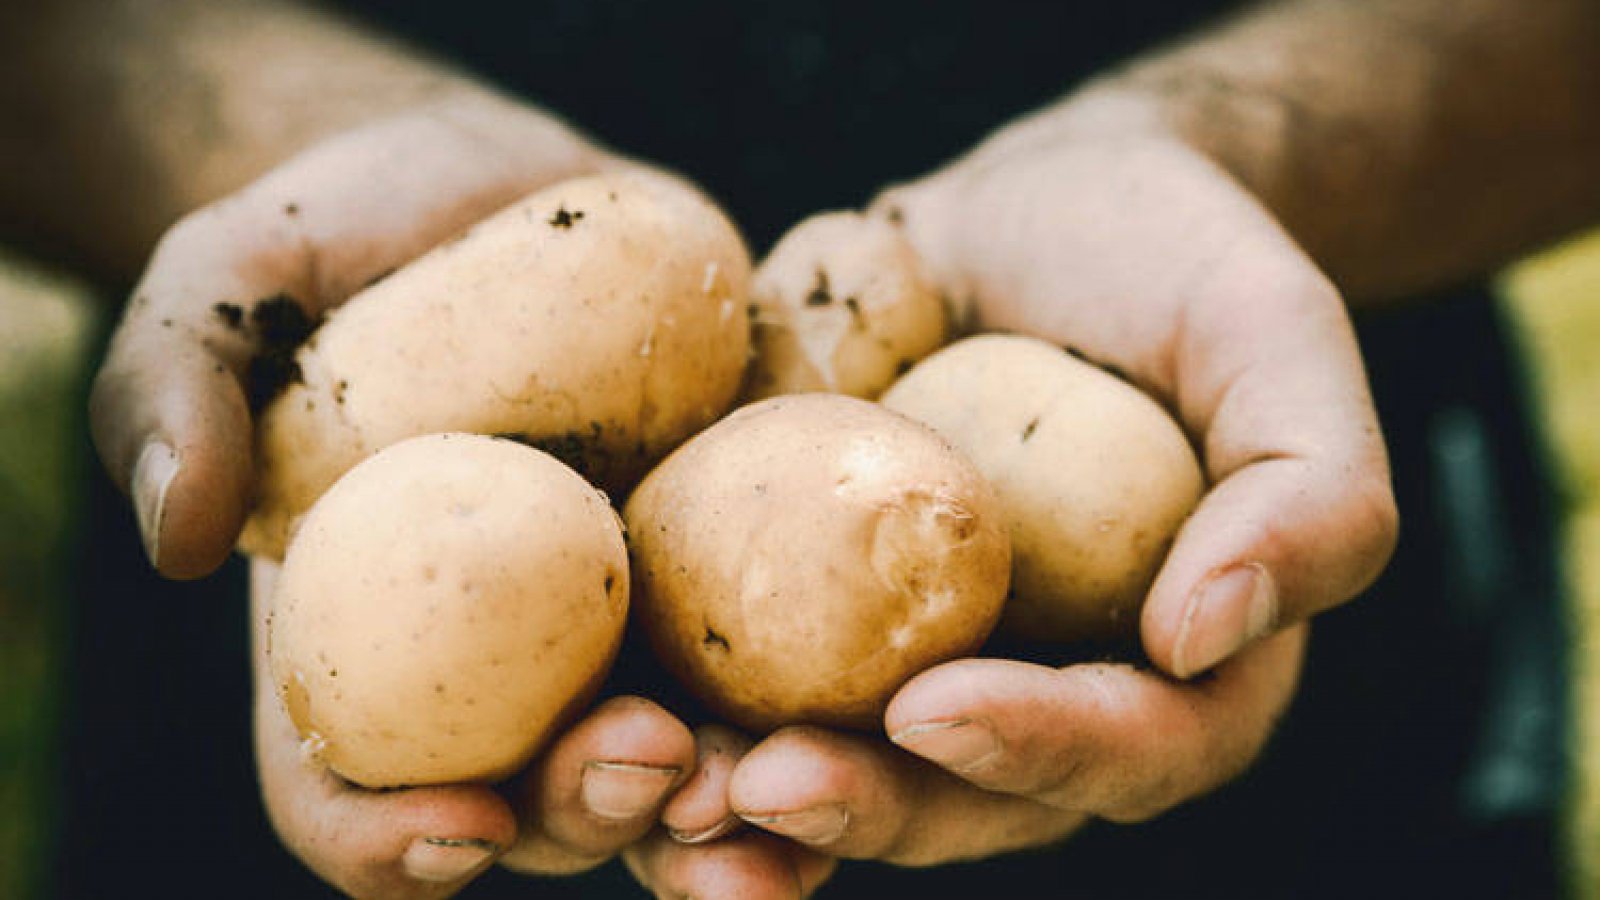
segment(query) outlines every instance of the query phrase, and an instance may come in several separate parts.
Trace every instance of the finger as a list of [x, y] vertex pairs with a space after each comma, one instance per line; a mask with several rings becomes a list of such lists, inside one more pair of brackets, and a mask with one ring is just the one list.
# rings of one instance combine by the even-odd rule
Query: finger
[[693, 770], [696, 753], [693, 734], [681, 722], [653, 702], [635, 697], [616, 697], [602, 704], [554, 742], [524, 781], [517, 801], [524, 823], [519, 840], [501, 861], [511, 869], [540, 873], [580, 872], [604, 861], [649, 832], [669, 797]]
[[745, 821], [834, 857], [875, 859], [902, 865], [931, 865], [1042, 845], [1068, 834], [1086, 819], [1081, 813], [1048, 807], [1023, 798], [984, 791], [876, 739], [809, 728], [784, 728], [761, 743], [741, 760], [730, 783], [730, 803]]
[[728, 806], [728, 783], [735, 765], [752, 745], [748, 738], [726, 727], [709, 724], [696, 730], [697, 760], [693, 776], [677, 792], [663, 810], [661, 820], [672, 839], [684, 844], [697, 844], [716, 840], [734, 831], [742, 822]]
[[1352, 598], [1375, 579], [1392, 553], [1399, 527], [1385, 450], [1351, 326], [1334, 288], [1295, 250], [1275, 244], [1276, 234], [1237, 244], [1197, 291], [1179, 337], [1178, 404], [1192, 433], [1204, 435], [1204, 462], [1213, 487], [1181, 530], [1150, 593], [1142, 617], [1142, 637], [1152, 660], [1182, 678], [1211, 668], [1257, 638]]
[[1305, 625], [1259, 642], [1202, 681], [1182, 682], [1125, 665], [1085, 664], [1060, 669], [1003, 660], [964, 660], [943, 665], [918, 675], [894, 697], [886, 714], [886, 727], [897, 744], [984, 789], [1027, 797], [1052, 806], [1121, 821], [1143, 820], [1211, 790], [1239, 775], [1256, 758], [1292, 697], [1303, 654]]
[[308, 755], [265, 673], [264, 630], [275, 567], [259, 564], [252, 568], [256, 635], [256, 749], [264, 802], [275, 829], [288, 849], [325, 880], [352, 896], [425, 900], [450, 896], [489, 866], [516, 837], [516, 820], [510, 808], [493, 790], [483, 786], [432, 787], [379, 793], [363, 790], [335, 776]]
[[250, 490], [252, 457], [250, 417], [240, 383], [232, 369], [208, 349], [183, 337], [156, 335], [153, 330], [185, 328], [141, 312], [137, 300], [94, 383], [89, 407], [93, 432], [105, 468], [132, 499], [146, 554], [152, 565], [169, 578], [195, 578], [209, 573], [225, 559], [242, 524]]
[[811, 896], [830, 876], [837, 866], [836, 860], [762, 832], [744, 832], [709, 844], [685, 845], [659, 830], [623, 853], [623, 858], [636, 878], [662, 900], [724, 900], [789, 900]]
[[160, 572], [172, 577], [199, 577], [217, 566], [229, 553], [244, 517], [250, 481], [250, 399], [258, 406], [288, 374], [293, 351], [322, 313], [371, 281], [534, 187], [594, 165], [587, 155], [530, 156], [523, 148], [531, 125], [487, 103], [485, 107], [427, 111], [349, 132], [301, 155], [234, 196], [188, 216], [165, 235], [135, 291], [93, 388], [91, 418], [96, 445], [112, 479], [132, 496], [147, 553]]

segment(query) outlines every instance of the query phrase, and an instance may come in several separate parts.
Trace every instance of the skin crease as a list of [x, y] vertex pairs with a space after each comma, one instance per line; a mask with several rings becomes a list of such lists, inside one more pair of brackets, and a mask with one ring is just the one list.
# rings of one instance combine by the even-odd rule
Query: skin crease
[[[981, 324], [1024, 329], [1117, 365], [1181, 416], [1215, 485], [1175, 547], [1147, 605], [1143, 638], [1158, 664], [1185, 671], [1174, 646], [1208, 622], [1225, 631], [1257, 623], [1238, 585], [1212, 615], [1190, 615], [1184, 601], [1228, 563], [1248, 559], [1272, 574], [1270, 625], [1290, 626], [1233, 654], [1203, 682], [1080, 666], [1059, 671], [989, 660], [952, 663], [913, 680], [890, 705], [885, 730], [921, 754], [982, 751], [947, 770], [910, 761], [881, 742], [814, 731], [780, 732], [754, 748], [727, 777], [730, 806], [773, 832], [803, 832], [828, 855], [928, 864], [1056, 840], [1089, 815], [1136, 821], [1215, 786], [1249, 764], [1290, 695], [1309, 615], [1348, 599], [1383, 566], [1397, 528], [1380, 444], [1340, 301], [1371, 302], [1480, 272], [1595, 217], [1600, 201], [1600, 74], [1593, 49], [1600, 11], [1590, 0], [1299, 0], [1272, 5], [1149, 57], [1002, 131], [962, 161], [884, 198], [945, 290], [973, 300]], [[28, 37], [0, 53], [4, 109], [40, 126], [29, 141], [0, 148], [0, 202], [103, 271], [131, 273], [164, 231], [95, 388], [95, 442], [114, 479], [143, 499], [155, 562], [166, 575], [196, 577], [218, 564], [238, 531], [250, 469], [250, 423], [237, 381], [249, 348], [217, 328], [208, 311], [219, 295], [258, 299], [284, 290], [320, 310], [521, 192], [616, 161], [541, 112], [494, 95], [446, 68], [308, 10], [272, 2], [74, 2], [8, 7], [0, 35]], [[473, 787], [366, 795], [304, 764], [267, 699], [260, 698], [257, 730], [263, 791], [283, 841], [322, 876], [356, 896], [447, 897], [473, 872], [441, 885], [407, 877], [400, 863], [414, 837], [467, 838], [516, 849], [554, 872], [582, 868], [622, 850], [638, 878], [662, 896], [794, 896], [814, 889], [832, 868], [827, 858], [750, 831], [705, 846], [683, 845], [650, 828], [664, 799], [621, 822], [599, 820], [581, 807], [582, 759], [670, 769], [673, 786], [696, 766], [693, 734], [642, 699], [606, 703], [564, 735], [537, 766], [517, 809]], [[178, 475], [155, 490], [131, 483], [152, 437], [174, 451]], [[271, 567], [260, 565], [254, 596], [264, 615]], [[270, 78], [275, 71], [319, 72], [315, 84]], [[1318, 502], [1332, 479], [1352, 487], [1330, 504]], [[838, 814], [832, 822], [788, 816], [804, 807]], [[1488, 202], [1503, 215], [1469, 215]]]

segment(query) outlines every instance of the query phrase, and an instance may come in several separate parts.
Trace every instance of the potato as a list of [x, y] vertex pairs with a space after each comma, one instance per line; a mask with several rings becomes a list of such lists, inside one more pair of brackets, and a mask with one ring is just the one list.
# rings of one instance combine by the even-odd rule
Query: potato
[[817, 215], [794, 227], [774, 248], [757, 271], [752, 284], [753, 356], [742, 393], [746, 400], [808, 391], [825, 391], [875, 399], [909, 366], [944, 344], [947, 328], [945, 308], [939, 293], [922, 269], [917, 255], [896, 227], [885, 221], [848, 211]]
[[878, 728], [887, 700], [914, 673], [977, 648], [994, 625], [1005, 595], [1010, 553], [996, 496], [968, 461], [932, 431], [869, 402], [834, 395], [815, 394], [776, 398], [741, 409], [682, 446], [643, 481], [625, 507], [641, 623], [661, 661], [712, 708], [733, 722], [759, 731], [794, 722], [864, 729]]
[[919, 364], [883, 396], [882, 404], [934, 427], [966, 452], [999, 493], [1008, 518], [1014, 551], [1013, 591], [1000, 626], [1004, 633], [1045, 642], [1125, 637], [1136, 633], [1141, 604], [1176, 532], [1197, 503], [1203, 488], [1202, 472], [1183, 432], [1158, 404], [1126, 382], [1047, 343], [1019, 336], [987, 335], [956, 342]]
[[295, 356], [300, 377], [266, 409], [258, 425], [258, 498], [241, 543], [245, 551], [279, 558], [295, 521], [340, 474], [378, 449], [414, 435], [450, 431], [510, 435], [553, 453], [608, 491], [624, 491], [660, 457], [722, 414], [734, 398], [748, 354], [748, 256], [733, 225], [707, 199], [667, 176], [631, 173], [566, 181], [529, 196], [362, 292], [336, 311]]
[[290, 717], [314, 756], [345, 778], [370, 788], [497, 780], [520, 770], [537, 752], [549, 734], [591, 696], [610, 666], [623, 634], [629, 591], [628, 563], [619, 521], [604, 496], [551, 456], [509, 441], [462, 433], [402, 440], [351, 469], [313, 506], [290, 546], [276, 587], [268, 633], [270, 668]]

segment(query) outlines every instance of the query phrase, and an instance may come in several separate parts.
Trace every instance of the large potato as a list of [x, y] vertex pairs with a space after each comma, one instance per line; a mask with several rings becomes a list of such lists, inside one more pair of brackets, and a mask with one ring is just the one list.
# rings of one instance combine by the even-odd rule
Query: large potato
[[551, 456], [512, 442], [470, 434], [424, 436], [395, 444], [348, 471], [313, 507], [291, 544], [274, 595], [268, 646], [271, 669], [291, 719], [318, 759], [349, 780], [372, 788], [500, 779], [520, 769], [572, 710], [591, 695], [609, 668], [623, 633], [629, 590], [628, 564], [620, 524], [604, 496]]
[[1047, 343], [1019, 336], [987, 335], [952, 344], [919, 364], [884, 395], [882, 404], [934, 427], [966, 452], [999, 493], [1009, 521], [1014, 551], [1013, 592], [1002, 621], [1003, 631], [1020, 637], [1056, 641], [1125, 637], [1136, 632], [1140, 606], [1176, 532], [1196, 504], [1203, 488], [1202, 472], [1182, 431], [1160, 406], [1131, 385]]
[[509, 435], [557, 455], [608, 491], [625, 490], [665, 453], [723, 413], [735, 396], [748, 353], [748, 256], [734, 227], [712, 204], [679, 181], [663, 176], [632, 173], [567, 181], [533, 194], [362, 292], [336, 311], [297, 354], [299, 378], [267, 408], [259, 424], [257, 505], [240, 544], [249, 552], [279, 557], [295, 521], [338, 476], [374, 451], [409, 436], [448, 431]]
[[852, 212], [818, 214], [794, 227], [774, 248], [755, 273], [751, 288], [753, 356], [742, 393], [747, 400], [819, 390], [874, 399], [911, 365], [942, 345], [948, 329], [943, 301], [908, 242], [890, 222]]
[[992, 490], [964, 458], [931, 430], [862, 400], [817, 394], [777, 398], [743, 408], [684, 445], [643, 481], [625, 508], [636, 579], [635, 609], [659, 657], [691, 690], [731, 721], [761, 731], [789, 722], [876, 729], [888, 699], [911, 675], [977, 648], [994, 625], [1006, 590], [1010, 554], [1002, 515]]

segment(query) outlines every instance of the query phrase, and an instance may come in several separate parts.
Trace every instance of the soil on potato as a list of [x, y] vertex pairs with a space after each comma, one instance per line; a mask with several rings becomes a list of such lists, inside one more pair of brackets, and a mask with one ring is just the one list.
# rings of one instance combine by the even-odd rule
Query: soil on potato
[[218, 303], [212, 308], [225, 326], [245, 334], [255, 344], [255, 351], [247, 367], [245, 389], [252, 414], [258, 413], [290, 385], [302, 382], [303, 374], [295, 356], [298, 350], [311, 336], [322, 321], [308, 315], [294, 299], [284, 293], [256, 302], [247, 319], [244, 310], [233, 303]]
[[591, 421], [587, 430], [576, 429], [553, 435], [537, 435], [524, 432], [505, 432], [492, 435], [497, 438], [513, 441], [549, 454], [596, 486], [606, 487], [619, 468], [627, 469], [646, 457], [647, 449], [641, 441], [635, 450], [638, 460], [628, 461], [626, 451], [616, 453], [602, 441], [606, 430], [599, 421]]

